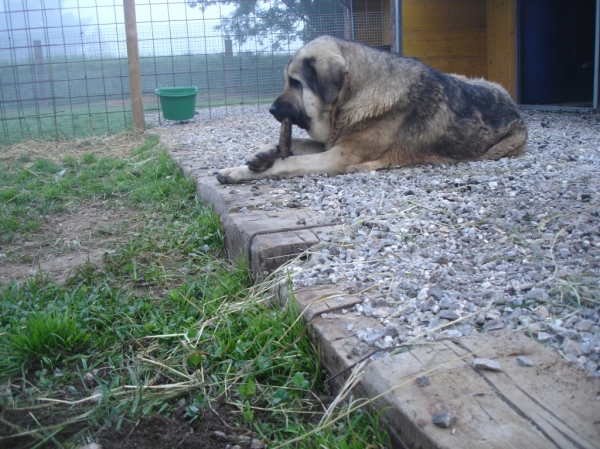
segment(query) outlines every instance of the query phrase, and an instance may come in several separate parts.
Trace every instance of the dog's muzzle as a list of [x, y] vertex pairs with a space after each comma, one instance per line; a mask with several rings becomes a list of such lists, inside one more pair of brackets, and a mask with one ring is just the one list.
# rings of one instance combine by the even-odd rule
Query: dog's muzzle
[[277, 121], [281, 122], [284, 118], [288, 117], [291, 119], [291, 123], [305, 130], [310, 129], [310, 119], [302, 111], [298, 111], [298, 109], [288, 102], [277, 98], [269, 109], [269, 111]]

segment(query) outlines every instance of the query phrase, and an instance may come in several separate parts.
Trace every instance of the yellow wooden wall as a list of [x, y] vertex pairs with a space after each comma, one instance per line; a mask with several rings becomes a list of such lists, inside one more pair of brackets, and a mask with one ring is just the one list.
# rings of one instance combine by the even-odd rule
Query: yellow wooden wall
[[457, 73], [472, 77], [485, 77], [487, 73], [487, 55], [486, 0], [402, 0], [402, 47], [404, 55], [417, 57], [424, 62], [439, 70], [450, 73]]
[[447, 73], [456, 73], [471, 77], [483, 77], [499, 83], [505, 87], [514, 98], [515, 86], [515, 19], [514, 0], [402, 0], [402, 47], [404, 56], [414, 56], [433, 67]]
[[505, 87], [514, 100], [516, 96], [516, 56], [515, 37], [516, 17], [514, 0], [487, 0], [487, 60], [488, 64], [487, 73], [487, 79], [498, 83]]

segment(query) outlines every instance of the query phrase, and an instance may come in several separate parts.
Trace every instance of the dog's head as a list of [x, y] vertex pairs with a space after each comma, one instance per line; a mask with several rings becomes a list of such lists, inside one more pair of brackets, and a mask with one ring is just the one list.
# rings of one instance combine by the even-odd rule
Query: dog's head
[[290, 116], [292, 123], [307, 131], [313, 139], [322, 142], [326, 142], [330, 132], [330, 120], [331, 112], [338, 101], [345, 86], [348, 68], [340, 47], [340, 43], [336, 39], [326, 36], [322, 36], [305, 45], [290, 59], [285, 72], [285, 84], [283, 92], [275, 101], [270, 109], [271, 114], [279, 121]]

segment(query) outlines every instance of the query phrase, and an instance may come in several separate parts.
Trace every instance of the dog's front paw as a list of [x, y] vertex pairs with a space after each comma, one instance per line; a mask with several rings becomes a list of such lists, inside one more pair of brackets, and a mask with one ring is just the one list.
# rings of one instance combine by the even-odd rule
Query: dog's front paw
[[237, 182], [228, 174], [221, 171], [217, 173], [217, 180], [222, 184], [236, 184]]
[[255, 154], [252, 158], [247, 161], [246, 163], [249, 169], [254, 172], [262, 172], [272, 167], [276, 159], [279, 155], [280, 151], [278, 145], [277, 147], [265, 150]]
[[223, 169], [217, 172], [217, 180], [222, 184], [236, 184], [245, 181], [256, 179], [256, 176], [249, 170], [247, 166], [238, 166], [240, 167], [235, 167]]
[[222, 184], [236, 184], [240, 182], [239, 176], [236, 176], [236, 172], [239, 172], [240, 167], [231, 167], [233, 168], [228, 168], [217, 171], [217, 180]]

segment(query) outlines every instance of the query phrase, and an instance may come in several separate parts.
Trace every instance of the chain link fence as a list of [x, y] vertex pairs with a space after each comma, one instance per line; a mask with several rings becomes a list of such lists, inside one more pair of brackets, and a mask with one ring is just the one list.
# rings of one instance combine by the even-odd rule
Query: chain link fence
[[[138, 49], [145, 115], [155, 117], [159, 106], [155, 89], [161, 87], [194, 86], [198, 88], [196, 108], [256, 108], [273, 100], [283, 86], [283, 71], [290, 55], [307, 41], [324, 34], [355, 40], [389, 51], [391, 43], [389, 0], [366, 1], [360, 5], [339, 0], [292, 1], [212, 0], [136, 0]], [[0, 145], [7, 145], [28, 139], [69, 138], [120, 132], [132, 127], [126, 36], [122, 0], [0, 0]]]

